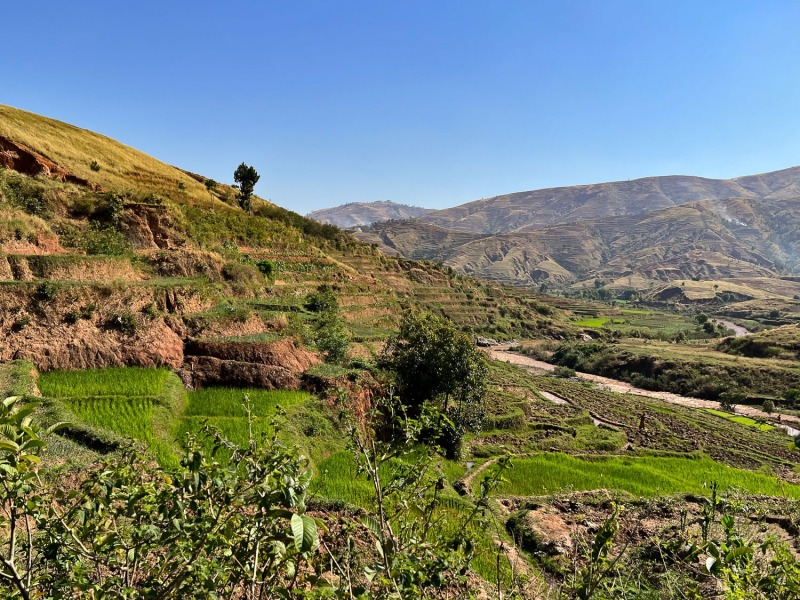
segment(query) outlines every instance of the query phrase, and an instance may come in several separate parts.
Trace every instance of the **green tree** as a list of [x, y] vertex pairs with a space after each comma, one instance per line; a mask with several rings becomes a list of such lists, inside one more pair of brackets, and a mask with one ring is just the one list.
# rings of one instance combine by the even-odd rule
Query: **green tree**
[[218, 183], [213, 179], [209, 179], [211, 178], [205, 180], [204, 184], [207, 190], [213, 199], [214, 195], [213, 192], [217, 187]]
[[260, 176], [257, 172], [254, 167], [246, 165], [243, 161], [237, 168], [234, 173], [234, 178], [239, 190], [238, 199], [240, 207], [249, 214], [252, 213], [252, 196], [254, 191], [254, 187], [260, 178]]
[[719, 395], [719, 400], [721, 409], [728, 412], [735, 413], [736, 406], [746, 401], [747, 399], [747, 395], [745, 391], [737, 387], [732, 387]]
[[775, 405], [772, 399], [767, 399], [763, 402], [762, 409], [762, 410], [768, 414], [772, 414], [775, 409]]
[[409, 311], [403, 315], [398, 333], [388, 340], [381, 357], [380, 365], [393, 373], [397, 393], [412, 416], [418, 416], [426, 403], [434, 403], [440, 412], [448, 421], [441, 442], [450, 457], [459, 456], [463, 436], [466, 432], [479, 430], [485, 413], [484, 399], [488, 369], [484, 354], [477, 349], [471, 339], [456, 329], [451, 321], [428, 314], [422, 314]]
[[329, 285], [320, 285], [316, 291], [308, 295], [305, 304], [306, 309], [319, 314], [317, 315], [314, 339], [317, 347], [325, 356], [326, 362], [337, 363], [343, 362], [346, 358], [350, 342], [349, 333], [339, 311], [339, 303], [334, 291]]

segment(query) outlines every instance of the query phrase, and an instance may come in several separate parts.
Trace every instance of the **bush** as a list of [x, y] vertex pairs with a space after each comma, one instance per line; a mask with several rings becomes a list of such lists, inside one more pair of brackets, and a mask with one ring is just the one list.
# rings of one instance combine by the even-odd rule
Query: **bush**
[[135, 315], [129, 312], [124, 312], [112, 316], [109, 322], [109, 326], [114, 329], [116, 329], [127, 335], [132, 335], [139, 329], [140, 325]]
[[576, 376], [576, 371], [571, 368], [562, 366], [558, 366], [553, 370], [553, 374], [555, 377], [567, 379], [572, 378]]
[[94, 304], [89, 304], [78, 309], [73, 309], [67, 312], [65, 316], [65, 321], [72, 324], [76, 323], [80, 320], [91, 320], [94, 314], [96, 308]]
[[50, 281], [46, 281], [37, 285], [35, 294], [38, 300], [45, 302], [54, 300], [60, 287], [57, 283]]
[[381, 356], [379, 365], [392, 372], [399, 397], [412, 416], [419, 416], [427, 403], [433, 403], [441, 413], [448, 417], [449, 425], [444, 429], [442, 437], [437, 440], [444, 448], [449, 458], [455, 458], [459, 455], [464, 434], [468, 431], [480, 431], [485, 412], [484, 400], [488, 370], [485, 355], [474, 346], [473, 340], [457, 330], [451, 321], [428, 314], [421, 314], [408, 311], [403, 315], [399, 332], [388, 340]]
[[78, 244], [83, 247], [88, 255], [126, 256], [132, 253], [132, 248], [126, 237], [120, 232], [110, 227], [103, 227], [94, 223], [87, 231], [77, 234], [80, 236]]
[[347, 358], [347, 354], [350, 342], [350, 338], [343, 321], [337, 313], [329, 312], [323, 317], [318, 325], [315, 336], [316, 344], [317, 348], [324, 354], [327, 362], [336, 363], [341, 363]]
[[27, 315], [23, 315], [14, 320], [12, 324], [12, 331], [18, 332], [22, 330], [26, 327], [31, 324], [31, 318]]
[[333, 288], [327, 285], [320, 285], [318, 289], [307, 296], [305, 304], [305, 308], [311, 312], [322, 313], [339, 310], [338, 300], [334, 292]]
[[246, 285], [258, 285], [264, 283], [263, 275], [255, 266], [237, 261], [229, 261], [223, 266], [222, 273], [226, 280], [236, 283]]
[[93, 160], [89, 165], [91, 170], [95, 172], [100, 172], [101, 168], [100, 164], [95, 160]]

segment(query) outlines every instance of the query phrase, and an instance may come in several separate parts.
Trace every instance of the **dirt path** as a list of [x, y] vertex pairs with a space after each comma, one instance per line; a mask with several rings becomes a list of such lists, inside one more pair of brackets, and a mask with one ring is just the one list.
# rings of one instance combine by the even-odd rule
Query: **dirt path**
[[473, 469], [466, 475], [461, 480], [464, 484], [466, 489], [471, 493], [472, 487], [472, 482], [476, 476], [484, 471], [494, 464], [499, 460], [500, 456], [495, 457], [486, 461], [477, 467]]
[[[641, 389], [624, 382], [588, 373], [577, 372], [576, 376], [595, 383], [609, 391], [636, 395], [658, 399], [671, 403], [697, 409], [719, 409], [719, 402], [684, 396], [667, 392], [660, 392]], [[553, 371], [556, 366], [509, 351], [507, 346], [498, 346], [486, 350], [491, 358], [530, 369], [537, 369], [545, 371]], [[775, 419], [780, 413], [768, 414], [753, 406], [737, 405], [735, 413], [752, 418], [769, 420], [772, 424], [781, 425], [776, 423]], [[781, 416], [781, 424], [800, 425], [800, 418], [785, 414]]]
[[750, 334], [751, 332], [745, 328], [730, 321], [729, 320], [716, 319], [711, 319], [715, 322], [721, 324], [725, 327], [733, 331], [735, 337], [743, 337]]

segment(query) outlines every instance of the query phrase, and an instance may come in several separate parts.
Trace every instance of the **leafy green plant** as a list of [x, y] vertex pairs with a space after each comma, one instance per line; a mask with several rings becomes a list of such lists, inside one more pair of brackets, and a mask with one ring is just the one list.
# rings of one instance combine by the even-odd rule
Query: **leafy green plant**
[[335, 571], [343, 580], [352, 597], [409, 599], [435, 596], [437, 590], [447, 590], [449, 597], [470, 598], [467, 572], [477, 550], [470, 532], [474, 529], [486, 529], [490, 524], [489, 497], [510, 465], [509, 457], [499, 459], [497, 469], [485, 476], [480, 486], [480, 493], [471, 506], [464, 506], [445, 496], [445, 479], [435, 471], [431, 447], [417, 444], [422, 433], [436, 427], [439, 419], [435, 413], [424, 409], [419, 419], [410, 418], [397, 400], [391, 397], [379, 400], [367, 419], [366, 426], [353, 424], [350, 436], [358, 473], [366, 479], [373, 491], [374, 510], [360, 518], [357, 528], [367, 532], [374, 541], [378, 553], [363, 570], [367, 583], [362, 587], [352, 573], [351, 566], [343, 561], [335, 563]]
[[43, 302], [51, 301], [55, 299], [60, 288], [58, 283], [51, 281], [45, 281], [37, 285], [35, 294], [37, 299]]
[[21, 315], [14, 320], [12, 324], [12, 330], [16, 332], [22, 331], [25, 328], [30, 325], [32, 321], [29, 315]]
[[107, 324], [112, 328], [116, 329], [127, 335], [132, 335], [140, 328], [140, 324], [135, 315], [129, 312], [121, 312], [111, 316]]
[[154, 467], [149, 459], [130, 449], [101, 463], [74, 489], [47, 491], [37, 476], [38, 454], [44, 443], [30, 418], [34, 405], [21, 406], [18, 398], [10, 398], [0, 407], [0, 478], [2, 499], [9, 512], [3, 520], [11, 535], [3, 540], [3, 557], [0, 561], [0, 590], [24, 597], [103, 597], [204, 598], [218, 594], [229, 596], [247, 589], [247, 597], [292, 597], [296, 590], [306, 587], [330, 587], [305, 565], [316, 560], [321, 523], [305, 514], [305, 494], [311, 477], [300, 459], [273, 439], [270, 444], [251, 443], [243, 448], [233, 446], [213, 429], [206, 432], [214, 441], [214, 449], [231, 449], [236, 460], [225, 466], [203, 451], [195, 439], [187, 440], [188, 452], [176, 471]]
[[387, 341], [380, 359], [380, 366], [392, 372], [398, 395], [413, 416], [418, 416], [424, 404], [430, 402], [436, 404], [444, 421], [439, 441], [446, 449], [450, 459], [460, 454], [463, 437], [466, 432], [479, 430], [485, 414], [484, 399], [488, 369], [484, 355], [475, 348], [472, 340], [456, 329], [452, 322], [429, 314], [419, 314], [408, 311], [403, 315], [399, 332]]
[[586, 564], [574, 578], [572, 585], [574, 595], [580, 600], [590, 600], [601, 588], [607, 597], [614, 597], [614, 579], [610, 576], [625, 551], [624, 547], [615, 558], [611, 556], [615, 537], [619, 529], [620, 506], [614, 505], [612, 513], [599, 527], [586, 554]]
[[95, 160], [93, 160], [89, 165], [91, 170], [95, 172], [100, 172], [101, 168], [100, 164]]

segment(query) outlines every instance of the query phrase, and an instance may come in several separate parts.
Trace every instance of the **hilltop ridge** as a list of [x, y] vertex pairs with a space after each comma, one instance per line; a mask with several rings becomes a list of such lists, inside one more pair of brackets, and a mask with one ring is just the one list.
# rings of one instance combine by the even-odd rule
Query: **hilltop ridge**
[[323, 223], [327, 223], [344, 228], [364, 226], [377, 222], [392, 220], [402, 220], [415, 218], [431, 212], [431, 209], [397, 203], [389, 201], [377, 201], [373, 202], [354, 202], [330, 208], [310, 212], [307, 217]]

